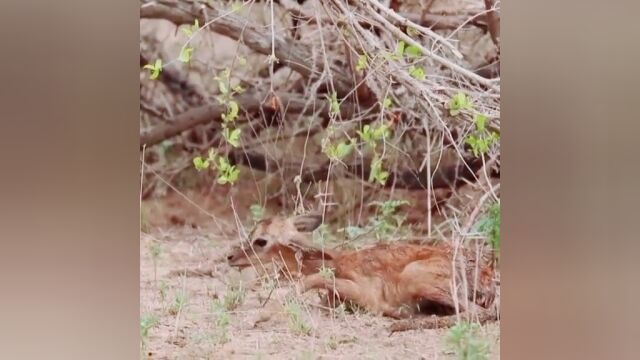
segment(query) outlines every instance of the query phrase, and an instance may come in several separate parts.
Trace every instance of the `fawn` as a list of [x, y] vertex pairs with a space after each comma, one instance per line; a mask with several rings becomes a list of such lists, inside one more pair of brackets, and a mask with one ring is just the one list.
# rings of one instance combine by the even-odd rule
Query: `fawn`
[[[459, 249], [454, 259], [455, 250], [451, 247], [410, 244], [378, 244], [359, 250], [322, 249], [311, 244], [306, 233], [311, 232], [321, 224], [322, 218], [317, 215], [302, 215], [290, 218], [274, 217], [259, 222], [249, 236], [249, 241], [234, 249], [227, 258], [230, 266], [242, 268], [273, 262], [281, 264], [290, 274], [301, 277], [299, 290], [303, 292], [313, 289], [327, 289], [330, 298], [354, 303], [373, 313], [399, 319], [409, 318], [418, 313], [429, 313], [449, 316], [427, 318], [427, 321], [395, 324], [391, 331], [451, 326], [457, 321], [456, 310], [469, 317], [474, 314], [481, 323], [496, 317], [489, 309], [494, 300], [495, 292], [492, 267], [483, 264], [466, 249]], [[322, 268], [331, 269], [333, 277], [321, 272]]]

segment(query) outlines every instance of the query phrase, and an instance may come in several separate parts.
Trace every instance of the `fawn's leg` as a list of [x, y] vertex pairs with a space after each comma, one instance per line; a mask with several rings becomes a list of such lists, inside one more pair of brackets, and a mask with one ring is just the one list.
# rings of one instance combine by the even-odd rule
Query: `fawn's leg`
[[312, 274], [303, 278], [299, 291], [304, 292], [314, 288], [321, 289], [327, 289], [330, 296], [333, 295], [344, 301], [350, 301], [362, 307], [371, 312], [381, 314], [398, 319], [407, 317], [407, 313], [392, 306], [383, 300], [380, 296], [376, 296], [376, 292], [374, 290], [361, 287], [356, 282], [346, 279], [322, 277], [320, 274]]

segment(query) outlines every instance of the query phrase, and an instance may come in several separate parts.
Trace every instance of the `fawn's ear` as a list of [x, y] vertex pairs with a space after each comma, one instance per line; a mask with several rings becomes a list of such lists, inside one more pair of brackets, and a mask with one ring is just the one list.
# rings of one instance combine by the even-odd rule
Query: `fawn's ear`
[[293, 217], [291, 220], [296, 229], [301, 232], [311, 232], [317, 228], [322, 222], [322, 216], [318, 214], [309, 214], [307, 215], [301, 215]]

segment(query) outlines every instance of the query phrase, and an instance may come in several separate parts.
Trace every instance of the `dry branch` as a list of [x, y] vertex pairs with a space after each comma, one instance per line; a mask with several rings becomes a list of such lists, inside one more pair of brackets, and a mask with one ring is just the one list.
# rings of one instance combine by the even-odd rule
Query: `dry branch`
[[487, 12], [486, 16], [488, 24], [488, 28], [491, 38], [495, 45], [499, 48], [500, 24], [500, 20], [498, 16], [497, 10], [494, 9], [494, 0], [484, 0], [485, 5]]
[[[272, 49], [272, 34], [259, 29], [247, 20], [230, 13], [226, 13], [205, 2], [173, 1], [156, 1], [143, 3], [140, 10], [140, 17], [150, 19], [166, 19], [177, 25], [193, 24], [196, 18], [202, 25], [212, 21], [208, 26], [210, 30], [238, 41], [255, 51], [264, 55], [271, 55]], [[303, 76], [314, 79], [327, 76], [331, 79], [338, 96], [343, 97], [351, 91], [353, 85], [348, 76], [335, 66], [325, 69], [325, 65], [318, 61], [314, 61], [311, 50], [290, 38], [274, 35], [273, 39], [275, 43], [273, 49], [278, 60]]]
[[490, 309], [483, 309], [477, 312], [474, 316], [468, 313], [461, 313], [458, 315], [452, 315], [440, 317], [436, 316], [432, 316], [398, 321], [394, 323], [389, 327], [390, 335], [397, 332], [412, 330], [429, 329], [448, 328], [457, 324], [462, 318], [471, 321], [476, 321], [481, 324], [483, 324], [497, 319], [497, 313], [494, 307]]
[[[210, 122], [222, 122], [221, 115], [227, 111], [226, 106], [222, 104], [213, 103], [191, 109], [174, 117], [169, 124], [156, 126], [151, 132], [141, 134], [140, 139], [140, 149], [145, 143], [147, 147], [152, 146], [192, 128]], [[276, 94], [283, 106], [282, 111], [288, 113], [302, 113], [307, 115], [311, 115], [317, 113], [325, 119], [329, 117], [329, 105], [325, 99], [317, 99], [314, 107], [313, 100], [306, 99], [299, 95], [281, 94]], [[260, 93], [252, 92], [240, 95], [233, 100], [237, 102], [240, 109], [249, 113], [257, 111], [264, 106], [270, 108], [270, 104], [265, 102], [270, 97], [268, 93]], [[341, 117], [348, 118], [355, 112], [355, 107], [350, 103], [345, 102], [341, 107]]]

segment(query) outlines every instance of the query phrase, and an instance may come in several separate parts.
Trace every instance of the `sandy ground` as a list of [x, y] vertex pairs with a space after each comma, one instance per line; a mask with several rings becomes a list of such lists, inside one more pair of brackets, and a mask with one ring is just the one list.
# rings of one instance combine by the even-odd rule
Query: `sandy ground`
[[[233, 294], [232, 286], [240, 281], [248, 285], [256, 274], [249, 268], [241, 273], [229, 267], [224, 260], [225, 254], [235, 240], [231, 235], [223, 235], [217, 226], [168, 225], [152, 227], [141, 234], [140, 247], [141, 260], [140, 299], [141, 318], [152, 319], [153, 324], [144, 340], [143, 357], [154, 359], [453, 359], [457, 358], [445, 342], [447, 330], [430, 330], [408, 331], [389, 336], [387, 328], [393, 320], [361, 313], [350, 313], [342, 311], [331, 311], [321, 308], [318, 294], [309, 293], [290, 307], [285, 306], [290, 287], [285, 283], [270, 287], [258, 284], [244, 291], [244, 298], [235, 309], [224, 312], [217, 310], [215, 303]], [[492, 359], [499, 359], [499, 323], [492, 323], [482, 327], [483, 337], [490, 343]], [[235, 225], [230, 219], [225, 221], [217, 219], [224, 229], [233, 229]], [[296, 324], [294, 314], [297, 308], [301, 317]], [[304, 334], [304, 328], [309, 328], [309, 334]], [[229, 324], [220, 325], [226, 319]]]

